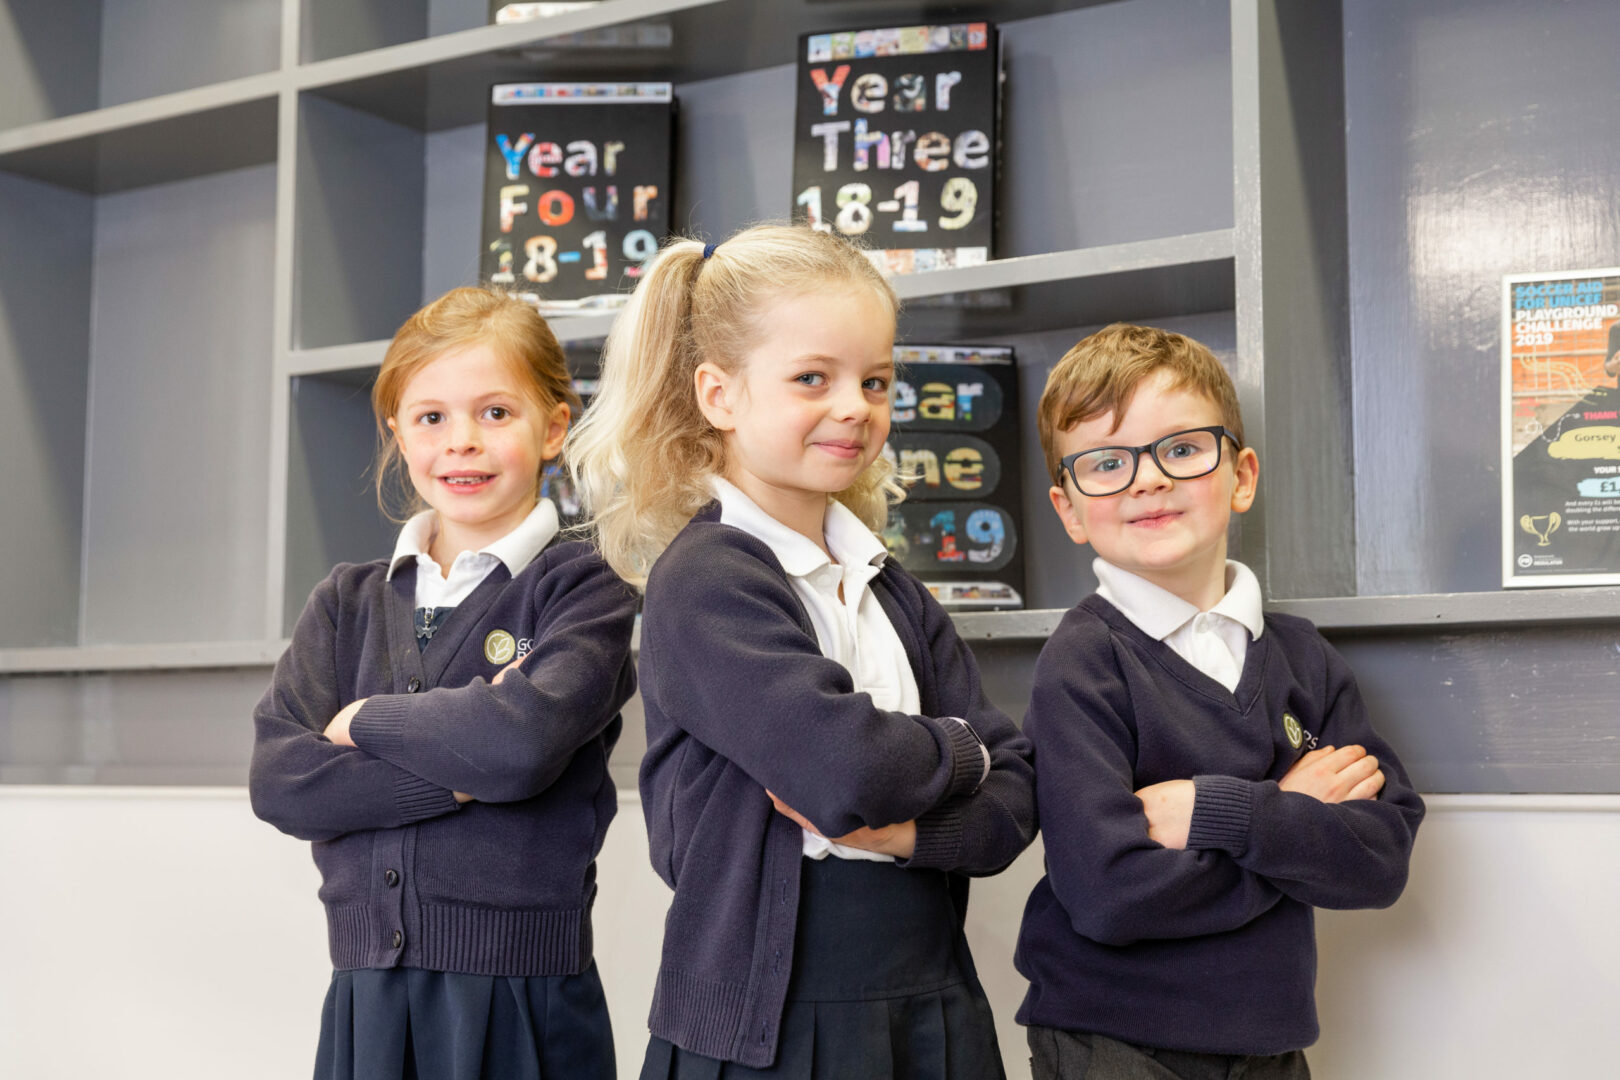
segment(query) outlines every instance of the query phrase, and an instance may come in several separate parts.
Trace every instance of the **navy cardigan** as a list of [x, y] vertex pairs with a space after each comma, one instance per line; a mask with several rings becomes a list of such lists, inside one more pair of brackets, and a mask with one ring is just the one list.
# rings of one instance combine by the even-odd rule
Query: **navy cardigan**
[[[822, 654], [809, 617], [768, 545], [742, 530], [720, 523], [716, 504], [694, 518], [656, 562], [646, 587], [640, 663], [648, 742], [640, 779], [654, 868], [673, 889], [650, 1023], [652, 1033], [694, 1053], [760, 1068], [773, 1063], [793, 955], [802, 850], [801, 828], [773, 810], [767, 788], [830, 835], [916, 819], [917, 841], [913, 858], [901, 864], [983, 876], [1004, 868], [1033, 840], [1035, 822], [1029, 745], [1010, 720], [985, 699], [974, 660], [945, 613], [923, 585], [889, 559], [870, 586], [905, 644], [920, 690], [922, 716], [879, 710], [866, 693], [856, 693], [847, 669]], [[966, 910], [966, 878], [952, 878], [959, 913]], [[984, 782], [981, 740], [992, 756]]]
[[[617, 804], [606, 761], [620, 730], [619, 710], [635, 688], [629, 652], [636, 597], [586, 544], [553, 542], [514, 578], [500, 565], [449, 616], [437, 634], [419, 651], [413, 625], [415, 566], [403, 566], [389, 582], [386, 561], [340, 565], [314, 590], [255, 715], [256, 738], [250, 772], [250, 796], [256, 814], [293, 836], [312, 841], [327, 913], [332, 963], [339, 969], [404, 966], [487, 975], [577, 974], [591, 962], [590, 905], [595, 893], [594, 862]], [[356, 748], [334, 745], [321, 732], [341, 707], [369, 697], [350, 725]], [[524, 659], [496, 685], [491, 680], [518, 654]], [[464, 791], [478, 800], [459, 807], [452, 792]]]
[[[1025, 729], [1034, 747], [1048, 873], [1029, 897], [1015, 961], [1031, 983], [1018, 1022], [1095, 1033], [1154, 1048], [1234, 1054], [1276, 1054], [1315, 1042], [1313, 908], [1386, 907], [1400, 895], [1424, 805], [1391, 748], [1374, 732], [1348, 666], [1306, 619], [1268, 613], [1264, 633], [1250, 644], [1239, 684], [1230, 693], [1095, 594], [1067, 613], [1039, 656]], [[1361, 744], [1378, 759], [1387, 782], [1376, 799], [1331, 804], [1280, 789], [1277, 782], [1302, 755], [1316, 746]], [[1176, 778], [1195, 780], [1196, 796], [1186, 849], [1169, 850], [1151, 840], [1136, 789]]]

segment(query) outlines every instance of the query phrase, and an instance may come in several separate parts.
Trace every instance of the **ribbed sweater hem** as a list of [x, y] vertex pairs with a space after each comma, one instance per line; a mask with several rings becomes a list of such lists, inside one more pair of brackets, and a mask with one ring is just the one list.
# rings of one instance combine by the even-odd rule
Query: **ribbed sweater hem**
[[[744, 1048], [739, 1056], [738, 1032], [743, 1021], [746, 1004], [746, 987], [743, 983], [715, 980], [692, 973], [666, 967], [660, 970], [649, 1023], [651, 1033], [689, 1052], [712, 1058], [752, 1065]], [[766, 1048], [771, 1054], [759, 1064], [768, 1065], [775, 1052], [773, 1044]]]
[[1187, 848], [1197, 850], [1212, 849], [1224, 851], [1234, 856], [1241, 856], [1248, 846], [1253, 786], [1250, 782], [1231, 776], [1208, 775], [1194, 777], [1196, 793], [1189, 829]]
[[328, 907], [329, 944], [333, 966], [340, 970], [375, 967], [401, 966], [469, 974], [522, 977], [578, 974], [592, 961], [592, 928], [587, 910], [503, 910], [456, 905], [424, 904], [418, 910], [420, 930], [397, 954], [390, 946], [394, 928], [377, 925], [369, 908], [362, 906]]
[[935, 721], [946, 735], [951, 749], [953, 761], [953, 774], [947, 797], [956, 797], [969, 795], [978, 788], [984, 773], [984, 746], [969, 724], [947, 717]]
[[916, 819], [916, 836], [913, 854], [904, 863], [907, 867], [948, 869], [956, 865], [961, 852], [964, 834], [965, 811], [960, 801], [953, 802], [929, 812]]
[[383, 695], [369, 699], [353, 717], [350, 724], [350, 737], [358, 747], [385, 759], [398, 756], [403, 746], [403, 731], [406, 714], [405, 702], [400, 695]]

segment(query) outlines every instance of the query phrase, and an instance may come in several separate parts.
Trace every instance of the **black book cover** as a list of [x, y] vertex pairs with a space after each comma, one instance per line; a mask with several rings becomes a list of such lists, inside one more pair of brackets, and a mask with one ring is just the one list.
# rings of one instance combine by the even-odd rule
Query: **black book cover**
[[888, 449], [901, 473], [916, 476], [905, 501], [892, 509], [883, 538], [892, 555], [927, 584], [948, 610], [1022, 608], [1025, 587], [1021, 532], [1022, 483], [1020, 457], [1018, 374], [1011, 347], [910, 345], [895, 347], [897, 372]]
[[673, 173], [673, 97], [670, 83], [525, 83], [493, 86], [489, 116], [480, 270], [482, 280], [523, 295], [548, 314], [619, 305], [669, 229]]
[[884, 28], [801, 36], [798, 66], [794, 166], [794, 221], [860, 238], [883, 270], [900, 273], [983, 263], [992, 256], [1000, 78], [996, 30], [986, 22]]

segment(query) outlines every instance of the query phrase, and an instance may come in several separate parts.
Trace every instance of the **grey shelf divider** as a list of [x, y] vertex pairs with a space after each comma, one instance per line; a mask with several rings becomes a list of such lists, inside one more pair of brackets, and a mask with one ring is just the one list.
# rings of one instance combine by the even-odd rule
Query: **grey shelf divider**
[[180, 643], [176, 644], [83, 646], [0, 649], [0, 674], [59, 674], [269, 667], [274, 664], [288, 643], [284, 640]]
[[[1266, 605], [1268, 610], [1310, 619], [1320, 629], [1331, 634], [1452, 632], [1464, 629], [1490, 628], [1509, 629], [1518, 626], [1559, 627], [1620, 622], [1620, 588], [1573, 588], [1554, 590], [1390, 596], [1356, 596], [1273, 600]], [[1018, 611], [957, 613], [953, 619], [965, 639], [976, 641], [1044, 641], [1056, 627], [1067, 609], [1030, 609]]]
[[287, 80], [279, 72], [242, 78], [219, 86], [199, 88], [0, 131], [0, 170], [97, 195], [274, 161], [276, 144], [277, 96]]
[[[421, 5], [392, 5], [373, 0], [344, 0], [328, 18], [334, 30], [352, 43], [349, 54], [326, 56], [327, 50], [306, 42], [305, 63], [298, 71], [298, 86], [422, 130], [440, 130], [483, 120], [481, 90], [490, 83], [531, 77], [538, 70], [555, 79], [634, 77], [694, 82], [792, 62], [798, 34], [859, 26], [986, 18], [1004, 23], [1087, 6], [1104, 0], [997, 0], [993, 3], [942, 2], [938, 0], [769, 0], [608, 0], [594, 8], [511, 25], [471, 25], [465, 12], [448, 15], [452, 31], [428, 37], [429, 20]], [[653, 28], [642, 44], [582, 44], [571, 37], [607, 28]]]

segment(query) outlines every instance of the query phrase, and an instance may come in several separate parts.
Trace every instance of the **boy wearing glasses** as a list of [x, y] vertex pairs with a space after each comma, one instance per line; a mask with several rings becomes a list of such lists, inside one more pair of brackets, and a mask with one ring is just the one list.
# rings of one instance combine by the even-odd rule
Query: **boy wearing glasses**
[[1117, 323], [1081, 341], [1052, 370], [1038, 409], [1039, 434], [1053, 484], [1049, 498], [1073, 541], [1093, 546], [1099, 589], [1066, 614], [1039, 657], [1024, 732], [1033, 745], [1047, 872], [1027, 902], [1015, 963], [1032, 984], [1016, 1019], [1027, 1026], [1036, 1079], [1308, 1078], [1302, 1049], [1315, 1041], [1313, 908], [1384, 907], [1399, 897], [1423, 806], [1397, 759], [1372, 729], [1348, 666], [1305, 619], [1262, 613], [1259, 584], [1247, 567], [1226, 558], [1229, 519], [1255, 500], [1259, 459], [1247, 446], [1232, 380], [1206, 347], [1179, 334]]

